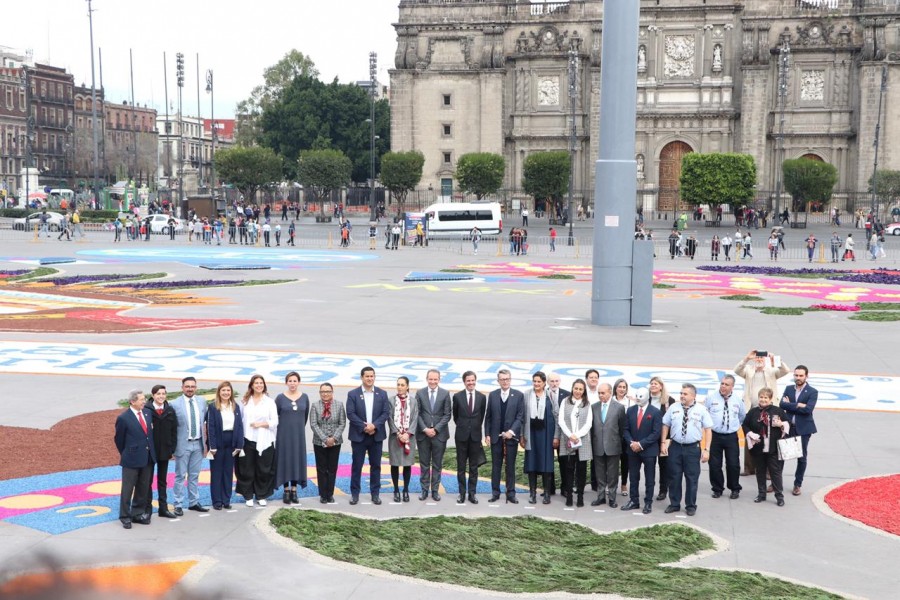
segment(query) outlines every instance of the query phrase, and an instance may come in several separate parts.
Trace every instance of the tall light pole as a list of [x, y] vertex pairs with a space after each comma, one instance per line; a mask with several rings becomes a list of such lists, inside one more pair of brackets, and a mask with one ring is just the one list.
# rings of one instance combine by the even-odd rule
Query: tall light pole
[[370, 221], [377, 221], [377, 213], [375, 203], [375, 196], [374, 192], [376, 176], [375, 167], [375, 142], [376, 138], [375, 131], [375, 110], [377, 79], [377, 54], [374, 52], [370, 52], [369, 57], [370, 93], [371, 104], [370, 125], [370, 173], [371, 177], [369, 194], [370, 214]]
[[92, 15], [93, 11], [91, 5], [92, 0], [87, 0], [88, 6], [89, 27], [90, 31], [91, 61], [91, 92], [93, 153], [93, 184], [92, 186], [95, 202], [99, 203], [98, 175], [99, 171], [99, 138], [97, 108], [97, 99], [95, 77], [95, 66]]
[[179, 199], [179, 208], [184, 198], [184, 180], [183, 176], [184, 168], [184, 152], [183, 129], [184, 126], [182, 108], [182, 94], [184, 85], [185, 69], [183, 53], [179, 52], [176, 55], [176, 75], [178, 90], [178, 111], [179, 133], [179, 147], [178, 151], [179, 169], [178, 175], [179, 181], [178, 187]]
[[575, 161], [576, 151], [576, 103], [578, 87], [578, 70], [579, 58], [575, 47], [570, 47], [568, 54], [568, 69], [569, 101], [571, 113], [571, 122], [570, 143], [569, 147], [570, 155], [570, 172], [568, 190], [568, 203], [567, 216], [569, 228], [568, 237], [568, 246], [574, 246], [573, 218], [575, 213], [573, 197]]
[[25, 153], [24, 157], [25, 175], [25, 190], [26, 192], [24, 202], [26, 209], [28, 206], [30, 191], [31, 162], [32, 154], [32, 143], [34, 136], [34, 128], [35, 122], [32, 115], [31, 104], [31, 92], [29, 78], [29, 70], [26, 64], [22, 64], [22, 84], [24, 88], [25, 96], [26, 130], [24, 147]]
[[884, 94], [886, 90], [888, 70], [886, 65], [882, 65], [882, 69], [878, 108], [874, 140], [874, 161], [872, 181], [872, 214], [877, 217], [877, 188], [878, 166], [878, 159], [880, 136], [882, 107]]
[[209, 69], [206, 73], [206, 92], [210, 94], [211, 120], [211, 138], [210, 183], [209, 185], [211, 198], [215, 199], [215, 188], [216, 184], [214, 158], [217, 133], [216, 123], [214, 117], [214, 97], [213, 70]]
[[784, 153], [784, 132], [789, 63], [790, 59], [790, 46], [788, 37], [784, 37], [779, 51], [778, 70], [778, 101], [780, 113], [779, 127], [776, 145], [775, 157], [776, 179], [775, 215], [776, 219], [780, 213], [780, 204], [782, 189]]

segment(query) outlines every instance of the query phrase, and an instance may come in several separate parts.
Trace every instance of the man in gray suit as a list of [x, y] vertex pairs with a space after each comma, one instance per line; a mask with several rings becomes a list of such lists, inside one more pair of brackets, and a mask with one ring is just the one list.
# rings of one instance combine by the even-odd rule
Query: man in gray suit
[[201, 505], [199, 498], [199, 478], [206, 442], [203, 424], [205, 420], [208, 406], [204, 399], [196, 397], [197, 384], [195, 378], [189, 376], [182, 379], [182, 395], [173, 401], [171, 405], [175, 409], [177, 424], [177, 440], [175, 452], [175, 480], [173, 489], [174, 501], [174, 514], [179, 517], [183, 515], [183, 506], [185, 498], [185, 488], [187, 488], [188, 503], [187, 508], [199, 512], [209, 512], [208, 508]]
[[593, 420], [592, 431], [592, 445], [596, 475], [598, 483], [598, 497], [591, 504], [597, 506], [607, 503], [610, 508], [617, 508], [616, 497], [618, 483], [620, 456], [622, 448], [622, 438], [626, 423], [626, 411], [623, 405], [617, 402], [611, 401], [612, 387], [605, 383], [599, 386], [598, 391], [600, 401], [592, 406]]
[[437, 369], [430, 369], [426, 376], [427, 387], [418, 390], [416, 394], [418, 409], [418, 423], [416, 429], [416, 439], [419, 453], [421, 486], [422, 490], [419, 500], [426, 500], [430, 494], [434, 501], [440, 501], [439, 489], [444, 455], [449, 435], [448, 425], [451, 417], [451, 398], [448, 391], [439, 387], [440, 373]]

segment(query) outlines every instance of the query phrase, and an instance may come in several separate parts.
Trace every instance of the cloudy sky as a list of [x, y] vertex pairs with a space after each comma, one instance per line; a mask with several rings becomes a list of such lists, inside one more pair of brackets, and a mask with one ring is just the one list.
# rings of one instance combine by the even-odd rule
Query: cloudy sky
[[[311, 57], [325, 82], [337, 77], [343, 82], [368, 79], [368, 52], [378, 52], [378, 79], [383, 83], [388, 83], [388, 68], [392, 68], [396, 39], [392, 23], [397, 20], [399, 0], [251, 0], [155, 0], [151, 2], [132, 0], [92, 0], [94, 46], [102, 51], [103, 83], [110, 101], [119, 102], [130, 99], [129, 48], [133, 53], [135, 102], [165, 110], [163, 52], [167, 56], [170, 105], [175, 99], [175, 53], [185, 53], [186, 79], [183, 95], [184, 114], [197, 115], [197, 53], [199, 57], [202, 116], [209, 118], [210, 99], [205, 90], [206, 69], [214, 71], [215, 116], [233, 116], [236, 102], [247, 97], [254, 86], [262, 83], [262, 71], [294, 48]], [[91, 85], [89, 10], [87, 0], [30, 0], [26, 2], [5, 2], [2, 11], [4, 26], [0, 35], [0, 45], [15, 51], [32, 50], [36, 61], [62, 67], [74, 74], [75, 84]], [[98, 62], [96, 75], [99, 86], [100, 75]]]

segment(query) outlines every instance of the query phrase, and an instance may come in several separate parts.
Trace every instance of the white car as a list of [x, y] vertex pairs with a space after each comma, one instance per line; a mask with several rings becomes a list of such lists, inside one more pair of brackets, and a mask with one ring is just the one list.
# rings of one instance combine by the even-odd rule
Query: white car
[[889, 235], [900, 236], [900, 222], [895, 222], [886, 226], [884, 231], [885, 235]]
[[[169, 216], [162, 214], [155, 214], [150, 216], [150, 227], [151, 233], [158, 234], [169, 234]], [[182, 219], [175, 218], [175, 232], [183, 232], [185, 228], [184, 222]]]
[[[40, 229], [41, 218], [42, 212], [34, 212], [26, 217], [14, 219], [12, 226], [13, 230], [33, 230], [36, 226]], [[60, 231], [64, 220], [63, 214], [47, 211], [48, 223], [50, 231]]]

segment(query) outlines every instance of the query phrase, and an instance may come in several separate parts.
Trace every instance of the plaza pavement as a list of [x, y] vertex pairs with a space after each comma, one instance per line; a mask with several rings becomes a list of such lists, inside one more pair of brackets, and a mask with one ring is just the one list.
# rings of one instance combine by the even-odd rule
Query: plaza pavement
[[[590, 325], [590, 284], [581, 282], [495, 283], [470, 288], [450, 282], [435, 282], [426, 287], [401, 283], [407, 271], [434, 271], [463, 264], [509, 262], [486, 251], [476, 257], [433, 248], [384, 251], [379, 244], [375, 260], [277, 271], [210, 272], [175, 262], [161, 264], [59, 265], [65, 273], [169, 271], [175, 279], [228, 278], [300, 278], [299, 282], [282, 286], [195, 290], [191, 294], [228, 300], [214, 305], [141, 308], [131, 315], [182, 318], [256, 318], [260, 325], [139, 334], [0, 334], [0, 348], [23, 341], [337, 353], [356, 355], [444, 356], [518, 362], [542, 361], [644, 365], [648, 370], [684, 367], [730, 370], [750, 349], [764, 348], [782, 355], [788, 364], [807, 363], [813, 387], [818, 372], [893, 376], [896, 372], [895, 325], [849, 321], [845, 315], [821, 313], [794, 317], [764, 316], [715, 298], [670, 294], [654, 302], [654, 325], [649, 328], [598, 328]], [[332, 510], [373, 517], [463, 514], [472, 516], [533, 514], [574, 521], [604, 532], [656, 523], [687, 521], [722, 539], [727, 547], [694, 563], [702, 566], [759, 570], [858, 597], [883, 598], [895, 596], [897, 538], [873, 533], [827, 516], [813, 505], [814, 493], [837, 482], [896, 471], [895, 432], [900, 422], [897, 412], [818, 411], [815, 415], [819, 431], [810, 444], [810, 462], [802, 497], [788, 496], [785, 508], [752, 504], [754, 481], [744, 477], [741, 500], [711, 499], [705, 467], [701, 479], [697, 516], [688, 519], [662, 514], [665, 502], [656, 502], [652, 516], [586, 508], [567, 512], [559, 500], [531, 511], [521, 504], [491, 508], [486, 502], [457, 508], [451, 495], [432, 507], [416, 500], [404, 506], [347, 506], [345, 496]], [[488, 598], [497, 594], [410, 583], [288, 550], [272, 540], [258, 515], [274, 511], [280, 501], [263, 510], [236, 505], [236, 512], [201, 517], [193, 512], [174, 522], [154, 518], [153, 526], [124, 531], [116, 521], [55, 536], [0, 522], [0, 563], [14, 568], [36, 553], [49, 553], [69, 566], [201, 556], [212, 559], [190, 579], [202, 590], [223, 589], [228, 597], [259, 598], [282, 594], [326, 598], [359, 598], [401, 595], [413, 598]], [[7, 374], [0, 399], [0, 424], [46, 428], [65, 417], [113, 407], [136, 384], [147, 387], [158, 379]], [[113, 247], [96, 239], [66, 245], [0, 239], [0, 257], [62, 256], [89, 248]], [[539, 251], [519, 261], [590, 265], [590, 259], [556, 258]], [[665, 258], [657, 262], [657, 268], [688, 271], [697, 264]], [[807, 305], [811, 302], [781, 298], [766, 304]], [[157, 378], [177, 390], [178, 373]], [[810, 228], [820, 240], [827, 239], [830, 228]], [[368, 254], [362, 239], [349, 251]], [[482, 377], [478, 389], [492, 389], [495, 383]], [[111, 432], [97, 432], [101, 443], [111, 439]], [[379, 378], [378, 385], [391, 389], [393, 381]], [[4, 262], [0, 269], [21, 268], [20, 264]], [[383, 287], [349, 288], [357, 284], [378, 284]], [[530, 293], [536, 289], [551, 290], [546, 296]], [[804, 266], [799, 259], [780, 266]], [[315, 399], [313, 386], [302, 386]], [[591, 235], [580, 223], [580, 234]]]

